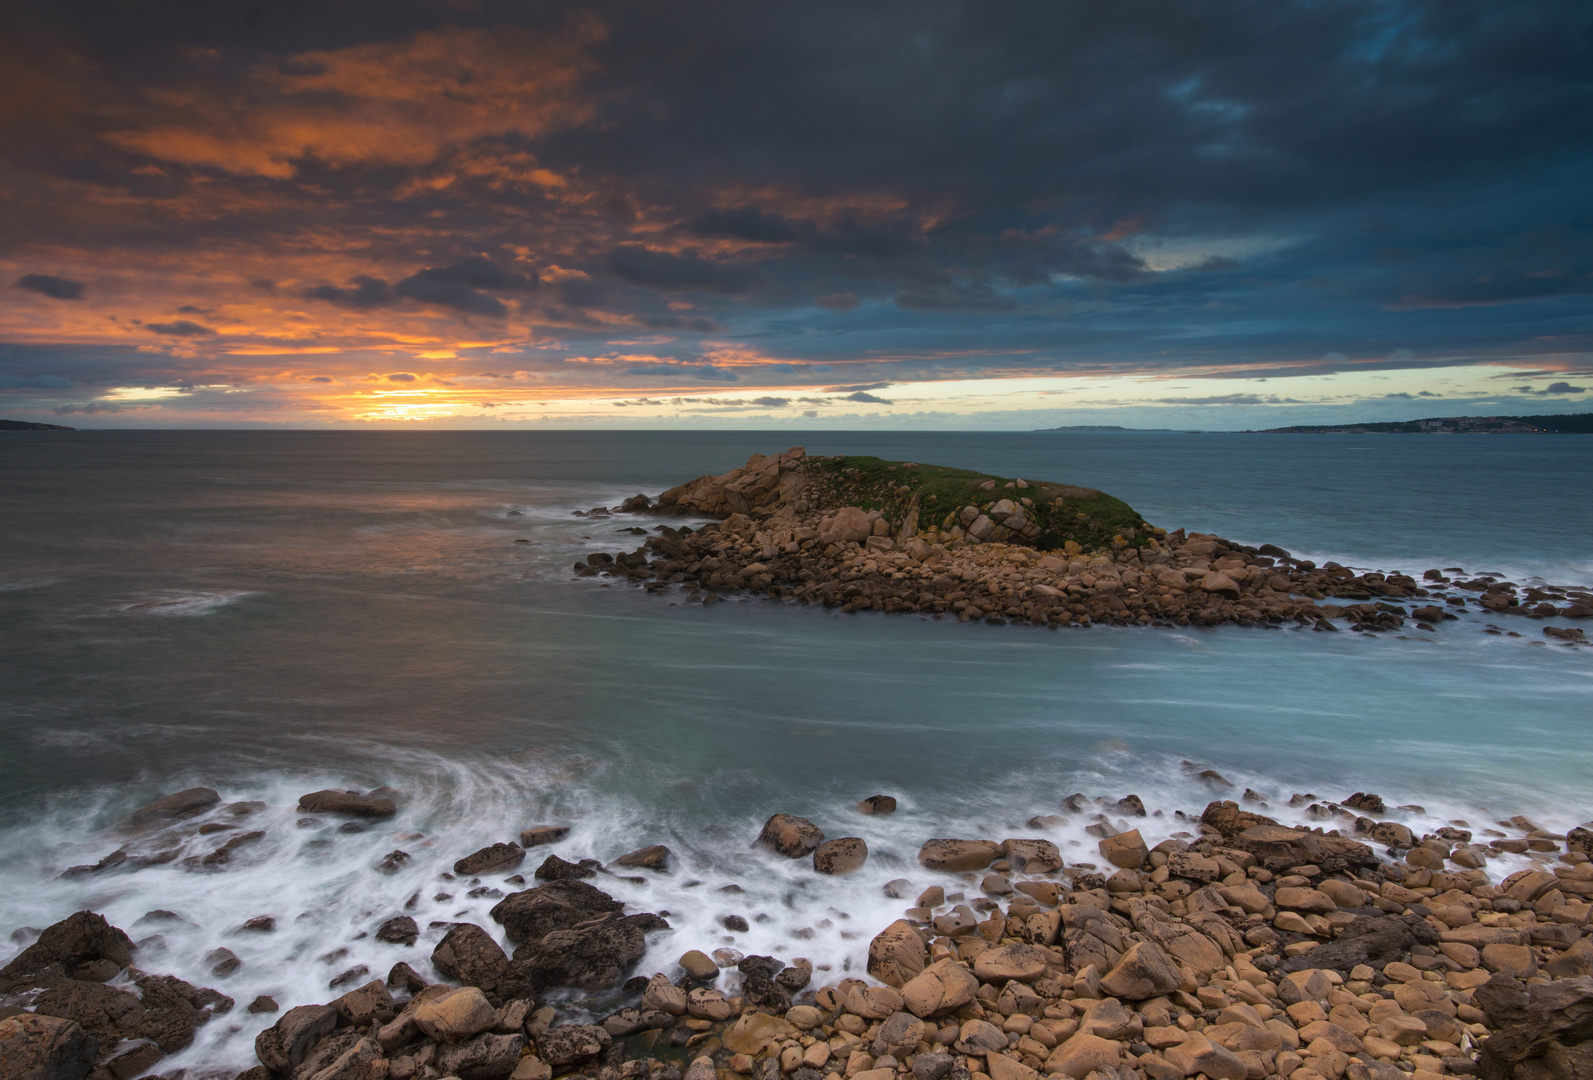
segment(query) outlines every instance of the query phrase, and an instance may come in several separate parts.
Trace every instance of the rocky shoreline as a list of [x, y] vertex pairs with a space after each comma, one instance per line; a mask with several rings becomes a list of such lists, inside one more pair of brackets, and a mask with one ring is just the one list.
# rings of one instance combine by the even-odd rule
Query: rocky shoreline
[[[662, 526], [635, 550], [593, 553], [574, 565], [576, 574], [627, 580], [653, 590], [684, 589], [688, 602], [714, 603], [726, 593], [746, 593], [854, 612], [867, 610], [1043, 626], [1295, 626], [1379, 634], [1406, 626], [1431, 634], [1461, 611], [1536, 619], [1593, 617], [1593, 593], [1582, 587], [1521, 586], [1492, 574], [1469, 576], [1459, 567], [1427, 569], [1420, 580], [1401, 572], [1355, 571], [1331, 561], [1320, 567], [1275, 545], [1247, 546], [1213, 535], [1153, 527], [1123, 503], [1095, 490], [866, 457], [810, 457], [798, 446], [777, 455], [756, 455], [741, 468], [692, 480], [655, 498], [639, 494], [617, 507], [578, 512], [595, 519], [634, 514], [717, 518], [701, 528]], [[1586, 643], [1581, 628], [1545, 625], [1542, 636], [1567, 644]], [[1484, 633], [1519, 633], [1489, 624]]]
[[[1555, 834], [1526, 819], [1452, 823], [1420, 837], [1398, 819], [1420, 812], [1359, 791], [1337, 803], [1302, 794], [1289, 801], [1318, 827], [1290, 828], [1263, 814], [1265, 800], [1251, 791], [1156, 823], [1172, 836], [1149, 848], [1134, 820], [1147, 817], [1142, 799], [1071, 796], [1028, 822], [1035, 831], [1086, 819], [1098, 853], [1069, 866], [1055, 842], [1039, 838], [924, 838], [913, 875], [883, 885], [904, 909], [869, 942], [865, 978], [841, 977], [804, 959], [689, 949], [666, 972], [635, 971], [650, 935], [669, 929], [664, 914], [632, 913], [592, 882], [611, 873], [669, 875], [672, 852], [655, 844], [602, 864], [547, 855], [526, 882], [529, 852], [564, 839], [564, 826], [543, 824], [459, 858], [436, 878], [480, 888], [513, 887], [491, 910], [496, 932], [465, 921], [422, 927], [402, 912], [373, 915], [374, 937], [402, 951], [439, 932], [426, 977], [402, 959], [382, 979], [357, 966], [330, 980], [331, 1001], [294, 1004], [254, 1040], [258, 1062], [236, 1080], [551, 1080], [1039, 1080], [1435, 1080], [1446, 1075], [1498, 1080], [1582, 1080], [1593, 1064], [1593, 824]], [[0, 971], [0, 1078], [25, 1080], [203, 1080], [235, 1074], [204, 1066], [160, 1072], [160, 1064], [237, 1006], [221, 992], [139, 970], [134, 959], [158, 939], [135, 940], [94, 912], [79, 911], [45, 930]], [[813, 821], [777, 812], [750, 843], [827, 876], [856, 872], [870, 857], [862, 837], [827, 838]], [[201, 787], [169, 796], [133, 814], [123, 827], [173, 837], [234, 808]], [[299, 811], [357, 822], [393, 816], [397, 792], [310, 792]], [[871, 815], [894, 812], [894, 799], [875, 795], [856, 808]], [[127, 864], [110, 858], [67, 875], [106, 874]], [[230, 960], [220, 949], [204, 959], [223, 978]], [[279, 1003], [259, 997], [245, 1011], [276, 1015]], [[561, 987], [591, 996], [566, 1002]], [[1500, 860], [1520, 869], [1491, 875]]]

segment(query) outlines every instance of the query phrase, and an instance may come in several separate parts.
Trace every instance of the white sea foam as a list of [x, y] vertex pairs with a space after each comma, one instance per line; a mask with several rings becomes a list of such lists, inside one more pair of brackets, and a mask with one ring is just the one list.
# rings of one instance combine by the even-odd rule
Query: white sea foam
[[184, 590], [168, 589], [143, 592], [132, 598], [112, 603], [107, 613], [136, 616], [171, 617], [189, 617], [209, 614], [260, 593], [247, 590]]

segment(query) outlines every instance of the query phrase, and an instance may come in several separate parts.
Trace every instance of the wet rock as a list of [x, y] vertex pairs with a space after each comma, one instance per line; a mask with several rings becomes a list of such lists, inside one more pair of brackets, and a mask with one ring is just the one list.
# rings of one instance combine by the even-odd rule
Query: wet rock
[[522, 1034], [498, 1034], [484, 1033], [462, 1043], [443, 1046], [436, 1054], [433, 1067], [446, 1076], [457, 1077], [461, 1080], [504, 1080], [514, 1072], [528, 1039]]
[[246, 1008], [246, 1012], [250, 1014], [265, 1014], [277, 1012], [280, 1007], [274, 998], [264, 995], [259, 995]]
[[356, 989], [344, 994], [329, 1004], [337, 1012], [343, 1026], [364, 1027], [372, 1023], [384, 1024], [393, 1019], [396, 1012], [395, 1002], [382, 981], [374, 980]]
[[596, 871], [586, 866], [571, 863], [555, 855], [549, 855], [533, 874], [536, 879], [547, 881], [568, 881], [596, 877]]
[[335, 1041], [318, 1046], [300, 1069], [310, 1080], [385, 1080], [388, 1063], [383, 1059], [381, 1049], [374, 1039], [360, 1037], [357, 1032], [348, 1032], [334, 1037]]
[[213, 976], [223, 978], [235, 972], [242, 966], [242, 962], [231, 950], [224, 948], [217, 948], [206, 954], [203, 961], [210, 966], [210, 971]]
[[1438, 934], [1425, 920], [1413, 914], [1406, 915], [1358, 916], [1346, 926], [1332, 942], [1321, 945], [1307, 953], [1284, 961], [1277, 970], [1280, 975], [1312, 968], [1328, 968], [1346, 975], [1359, 963], [1380, 969], [1387, 962], [1400, 959], [1418, 945], [1435, 946], [1439, 943]]
[[555, 930], [534, 941], [526, 941], [517, 947], [514, 954], [515, 968], [534, 988], [567, 987], [590, 990], [606, 990], [620, 982], [625, 972], [641, 958], [646, 949], [645, 930], [664, 923], [652, 914], [625, 916], [613, 911], [565, 929]]
[[974, 974], [980, 981], [1000, 985], [1012, 980], [1028, 982], [1040, 977], [1046, 972], [1047, 954], [1038, 947], [1028, 944], [1012, 944], [995, 947], [981, 952], [974, 959]]
[[504, 873], [517, 867], [525, 858], [525, 851], [520, 845], [512, 843], [493, 843], [455, 862], [453, 872], [462, 876], [476, 876], [494, 873]]
[[124, 819], [123, 826], [139, 826], [191, 817], [206, 811], [220, 803], [220, 796], [213, 788], [197, 787], [184, 790], [164, 797], [135, 810]]
[[385, 874], [393, 874], [411, 861], [410, 854], [402, 850], [394, 850], [384, 857], [377, 865], [376, 869]]
[[615, 860], [615, 864], [622, 867], [648, 869], [667, 873], [672, 853], [666, 845], [652, 845], [624, 854]]
[[1342, 801], [1342, 805], [1348, 809], [1359, 811], [1363, 813], [1380, 815], [1387, 812], [1387, 808], [1383, 799], [1376, 794], [1357, 792]]
[[928, 869], [951, 872], [984, 870], [1002, 854], [1001, 846], [990, 841], [938, 838], [926, 841], [922, 846], [918, 855], [919, 863]]
[[548, 933], [570, 928], [607, 913], [620, 911], [624, 905], [585, 881], [570, 880], [553, 882], [511, 894], [491, 909], [491, 918], [503, 925], [508, 939], [516, 943], [539, 940]]
[[[660, 973], [651, 978], [643, 995], [642, 1003], [643, 1009], [659, 1011], [675, 1016], [685, 1015], [686, 1010], [687, 995], [685, 990], [670, 983], [667, 977]], [[714, 971], [718, 970], [716, 965]]]
[[354, 792], [327, 789], [303, 795], [299, 800], [298, 808], [304, 812], [342, 814], [359, 818], [386, 818], [396, 815], [396, 804], [389, 798], [364, 795]]
[[509, 958], [487, 932], [475, 924], [463, 923], [452, 927], [435, 948], [431, 960], [438, 972], [451, 979], [505, 997], [522, 996], [517, 991], [523, 988], [523, 979], [510, 970]]
[[776, 813], [767, 820], [756, 841], [760, 845], [788, 858], [799, 858], [809, 855], [824, 841], [824, 834], [816, 825], [804, 818], [788, 814]]
[[699, 981], [711, 980], [717, 977], [719, 969], [714, 960], [710, 957], [698, 950], [690, 950], [682, 955], [678, 962], [687, 975], [691, 979]]
[[842, 875], [850, 873], [862, 867], [867, 859], [868, 849], [865, 841], [858, 837], [844, 837], [822, 842], [813, 852], [813, 868], [819, 873], [829, 875]]
[[256, 1054], [262, 1065], [276, 1073], [290, 1073], [301, 1064], [319, 1042], [336, 1028], [337, 1012], [327, 1005], [305, 1005], [290, 1009], [271, 1027], [260, 1033], [255, 1040]]
[[26, 1013], [0, 1020], [0, 1076], [10, 1080], [81, 1080], [97, 1058], [98, 1043], [79, 1025], [69, 1020]]
[[1144, 865], [1149, 853], [1141, 835], [1137, 829], [1102, 838], [1098, 842], [1098, 849], [1103, 858], [1113, 865], [1123, 869], [1136, 870]]
[[552, 825], [542, 825], [523, 830], [520, 835], [520, 842], [523, 848], [528, 848], [556, 843], [566, 838], [571, 831], [569, 827]]
[[1009, 839], [1002, 842], [1001, 848], [1014, 873], [1045, 874], [1061, 869], [1063, 865], [1063, 859], [1055, 843], [1042, 839]]
[[392, 918], [383, 923], [374, 934], [377, 941], [412, 946], [419, 937], [419, 926], [412, 917], [400, 915]]
[[0, 970], [0, 987], [24, 976], [47, 972], [66, 975], [87, 962], [107, 960], [122, 968], [131, 963], [134, 945], [124, 932], [108, 923], [104, 917], [91, 911], [80, 911], [45, 929], [36, 941]]
[[594, 1057], [606, 1050], [612, 1043], [612, 1039], [600, 1025], [565, 1024], [551, 1027], [537, 1038], [538, 1055], [545, 1061], [556, 1068]]
[[894, 797], [886, 795], [875, 795], [864, 799], [858, 803], [856, 808], [861, 812], [868, 814], [889, 814], [895, 812], [897, 805], [897, 801]]
[[408, 963], [400, 962], [393, 965], [386, 979], [386, 985], [392, 990], [406, 991], [411, 994], [417, 994], [428, 985], [427, 979], [422, 978]]
[[927, 950], [924, 942], [912, 924], [904, 920], [897, 920], [873, 939], [869, 947], [867, 970], [870, 975], [890, 986], [899, 988], [915, 977], [924, 969], [927, 959]]

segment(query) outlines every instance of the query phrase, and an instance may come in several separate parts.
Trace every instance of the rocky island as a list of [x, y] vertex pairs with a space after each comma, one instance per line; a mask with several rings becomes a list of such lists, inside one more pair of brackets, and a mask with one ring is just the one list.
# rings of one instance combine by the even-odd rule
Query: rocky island
[[[714, 603], [721, 593], [742, 591], [852, 611], [868, 610], [1042, 626], [1285, 626], [1335, 630], [1337, 621], [1368, 634], [1398, 629], [1408, 622], [1429, 633], [1467, 607], [1491, 614], [1583, 618], [1593, 614], [1593, 593], [1579, 587], [1522, 587], [1493, 575], [1466, 576], [1462, 568], [1427, 569], [1420, 580], [1399, 571], [1367, 571], [1297, 559], [1277, 545], [1248, 546], [1213, 535], [1154, 527], [1120, 499], [1090, 488], [868, 457], [820, 457], [795, 447], [779, 454], [755, 455], [745, 465], [719, 476], [703, 476], [652, 497], [638, 494], [617, 507], [581, 511], [584, 515], [647, 514], [717, 519], [701, 528], [662, 526], [637, 550], [592, 554], [574, 565], [579, 575], [606, 575], [644, 584], [648, 589], [685, 588], [690, 602]], [[1548, 625], [1545, 635], [1567, 643], [1584, 639], [1581, 629]]]
[[[40, 931], [0, 972], [0, 1075], [9, 1080], [211, 1080], [551, 1080], [1160, 1080], [1441, 1080], [1581, 1080], [1593, 1066], [1592, 826], [1555, 834], [1524, 818], [1451, 824], [1420, 836], [1401, 820], [1421, 811], [1359, 791], [1336, 802], [1298, 793], [1288, 805], [1314, 826], [1289, 827], [1264, 814], [1266, 798], [1250, 790], [1197, 811], [1149, 814], [1141, 798], [1069, 796], [1028, 820], [1034, 832], [1083, 821], [1097, 850], [1068, 865], [1055, 841], [1037, 837], [923, 838], [912, 871], [882, 886], [902, 906], [898, 919], [875, 931], [857, 977], [704, 942], [661, 971], [636, 971], [648, 936], [669, 930], [663, 916], [629, 912], [594, 882], [614, 874], [670, 875], [671, 852], [656, 844], [603, 863], [548, 854], [528, 882], [520, 869], [533, 848], [560, 845], [569, 830], [547, 824], [429, 869], [437, 880], [511, 887], [491, 911], [492, 929], [468, 921], [419, 925], [403, 912], [372, 911], [369, 931], [398, 958], [384, 978], [360, 966], [331, 978], [325, 1002], [251, 1001], [246, 1013], [276, 1018], [254, 1038], [255, 1066], [161, 1068], [236, 1005], [230, 996], [136, 967], [160, 937], [134, 938], [87, 910]], [[862, 837], [828, 838], [814, 821], [777, 812], [751, 842], [770, 859], [810, 864], [815, 880], [856, 872], [871, 857]], [[200, 787], [146, 807], [132, 846], [181, 852], [239, 807]], [[301, 798], [298, 812], [366, 822], [393, 817], [403, 794], [322, 791]], [[123, 854], [67, 873], [119, 874], [137, 860]], [[890, 796], [873, 796], [855, 809], [871, 815], [894, 811]], [[205, 959], [219, 979], [238, 968], [220, 949]], [[228, 840], [220, 870], [249, 847]], [[1167, 835], [1150, 847], [1141, 828]], [[140, 924], [179, 916], [153, 911]]]

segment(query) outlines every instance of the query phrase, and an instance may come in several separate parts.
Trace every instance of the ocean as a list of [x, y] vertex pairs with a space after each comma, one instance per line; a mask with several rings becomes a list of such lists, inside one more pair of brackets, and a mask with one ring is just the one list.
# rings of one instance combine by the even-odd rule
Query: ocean
[[[1051, 828], [1027, 825], [1072, 795], [1143, 798], [1153, 816], [1133, 822], [1151, 844], [1183, 830], [1208, 801], [1254, 788], [1280, 820], [1302, 821], [1289, 796], [1377, 792], [1417, 830], [1460, 819], [1479, 831], [1514, 813], [1563, 829], [1593, 817], [1593, 650], [1546, 640], [1540, 621], [1472, 613], [1434, 633], [1332, 634], [1305, 629], [1044, 629], [834, 611], [760, 599], [705, 606], [571, 571], [586, 552], [631, 550], [655, 520], [573, 516], [796, 444], [813, 454], [860, 453], [1101, 487], [1153, 521], [1362, 568], [1498, 573], [1520, 584], [1593, 585], [1593, 439], [1579, 436], [1307, 436], [1158, 433], [532, 432], [83, 432], [6, 432], [0, 448], [0, 964], [65, 914], [91, 907], [140, 940], [139, 966], [221, 989], [240, 1003], [163, 1068], [238, 1070], [252, 1063], [252, 1037], [275, 1018], [242, 1011], [257, 993], [289, 1005], [330, 1000], [329, 980], [360, 964], [380, 978], [399, 959], [426, 973], [435, 927], [413, 948], [375, 942], [372, 930], [407, 905], [420, 924], [489, 920], [496, 898], [440, 876], [466, 853], [540, 823], [571, 826], [567, 840], [529, 853], [526, 876], [547, 852], [603, 860], [658, 842], [675, 852], [671, 873], [600, 877], [596, 883], [637, 910], [667, 912], [672, 931], [652, 935], [641, 973], [664, 969], [689, 947], [810, 957], [828, 980], [861, 970], [869, 939], [905, 906], [881, 890], [893, 878], [932, 883], [913, 856], [930, 836], [1049, 836], [1072, 864], [1099, 861], [1083, 814]], [[241, 821], [266, 835], [215, 871], [175, 863], [62, 879], [64, 868], [96, 861], [127, 840], [114, 826], [133, 807], [194, 784], [265, 805]], [[863, 836], [871, 854], [862, 871], [832, 879], [750, 847], [764, 819], [776, 811], [808, 816], [830, 836]], [[402, 791], [398, 817], [351, 830], [295, 812], [301, 793], [385, 786]], [[225, 945], [244, 962], [230, 977], [212, 976], [204, 954]], [[874, 793], [899, 799], [895, 815], [865, 816], [853, 804]], [[184, 855], [212, 851], [225, 833], [185, 838]], [[397, 875], [374, 870], [397, 847], [414, 857]], [[259, 914], [276, 918], [274, 934], [235, 932]], [[1208, 768], [1234, 785], [1218, 789], [1196, 775]], [[139, 923], [158, 908], [181, 920]]]

